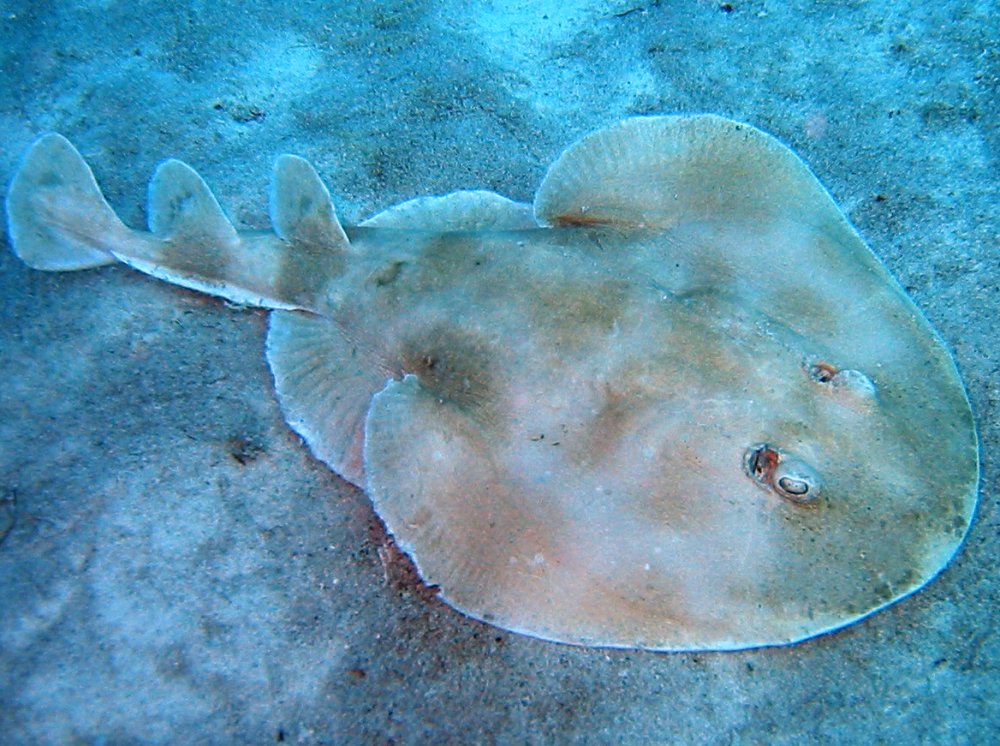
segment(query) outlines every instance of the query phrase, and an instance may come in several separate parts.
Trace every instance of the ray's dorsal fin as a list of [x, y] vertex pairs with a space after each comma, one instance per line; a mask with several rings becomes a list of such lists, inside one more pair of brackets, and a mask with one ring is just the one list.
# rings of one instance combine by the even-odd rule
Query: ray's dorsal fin
[[157, 240], [133, 243], [114, 255], [135, 269], [176, 284], [226, 298], [240, 304], [286, 309], [312, 308], [330, 265], [316, 259], [318, 252], [306, 251], [268, 234], [236, 231], [205, 182], [192, 168], [180, 161], [171, 159], [159, 166], [149, 185], [149, 228]]
[[400, 229], [449, 231], [501, 230], [522, 230], [539, 227], [533, 217], [531, 205], [515, 202], [496, 193], [480, 190], [455, 191], [446, 195], [415, 198], [389, 208], [365, 220], [361, 225], [365, 227], [378, 227]]
[[304, 243], [343, 251], [349, 247], [349, 241], [336, 215], [336, 211], [326, 187], [310, 163], [301, 157], [285, 154], [276, 159], [270, 189], [269, 211], [272, 223], [277, 234], [286, 241]]
[[556, 226], [589, 225], [615, 225], [638, 228], [669, 228], [683, 221], [759, 219], [766, 220], [798, 211], [798, 206], [810, 204], [813, 212], [802, 217], [812, 220], [838, 219], [838, 208], [803, 162], [774, 138], [752, 126], [713, 115], [634, 117], [588, 135], [566, 149], [549, 169], [537, 193], [534, 206], [536, 217], [541, 224]]
[[180, 160], [170, 159], [160, 164], [149, 184], [148, 199], [149, 226], [152, 233], [162, 239], [183, 245], [232, 246], [239, 243], [239, 237], [206, 183], [195, 170]]

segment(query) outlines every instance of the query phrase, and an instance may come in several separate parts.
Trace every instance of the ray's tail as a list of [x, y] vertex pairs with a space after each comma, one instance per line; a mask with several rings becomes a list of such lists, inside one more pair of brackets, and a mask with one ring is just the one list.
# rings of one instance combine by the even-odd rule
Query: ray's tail
[[322, 305], [326, 284], [342, 272], [350, 246], [326, 189], [309, 162], [286, 154], [277, 159], [272, 181], [270, 209], [274, 231], [237, 232], [203, 179], [188, 165], [173, 158], [160, 163], [149, 185], [149, 231], [133, 230], [122, 223], [102, 195], [91, 170], [73, 145], [55, 132], [42, 136], [30, 146], [11, 184], [6, 203], [10, 243], [16, 255], [34, 269], [57, 271], [86, 269], [120, 261], [140, 271], [166, 281], [246, 305], [313, 311]]
[[116, 262], [109, 250], [131, 232], [120, 220], [105, 200], [89, 167], [71, 143], [59, 134], [51, 133], [39, 138], [27, 151], [10, 187], [6, 202], [8, 228], [14, 253], [28, 265], [39, 270], [62, 271], [86, 269]]

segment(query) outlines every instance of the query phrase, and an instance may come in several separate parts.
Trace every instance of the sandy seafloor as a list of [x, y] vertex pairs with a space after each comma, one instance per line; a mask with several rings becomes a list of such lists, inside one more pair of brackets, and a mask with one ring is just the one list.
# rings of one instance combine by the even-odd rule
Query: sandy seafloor
[[713, 112], [752, 122], [788, 143], [806, 160], [954, 351], [978, 418], [984, 458], [980, 508], [964, 549], [927, 589], [852, 627], [796, 646], [733, 653], [661, 654], [568, 647], [510, 634], [471, 620], [415, 589], [395, 563], [383, 568], [382, 537], [367, 498], [319, 464], [281, 419], [262, 351], [266, 316], [152, 280], [121, 266], [64, 275], [29, 271], [7, 249], [0, 253], [0, 531], [10, 529], [0, 545], [0, 742], [13, 744], [822, 743], [965, 744], [993, 742], [1000, 729], [1000, 634], [997, 629], [1000, 252], [998, 248], [998, 9], [995, 2], [952, 0], [937, 3], [585, 0], [551, 2], [217, 3], [9, 0], [0, 7], [0, 172], [5, 190], [22, 150], [43, 130], [67, 134], [91, 163], [109, 200], [130, 225], [143, 226], [146, 182], [159, 159], [174, 155], [197, 167], [239, 227], [267, 227], [266, 183], [274, 156], [291, 151], [309, 158], [326, 180], [346, 223], [418, 194], [484, 187], [526, 202], [560, 149], [586, 132], [636, 113]]

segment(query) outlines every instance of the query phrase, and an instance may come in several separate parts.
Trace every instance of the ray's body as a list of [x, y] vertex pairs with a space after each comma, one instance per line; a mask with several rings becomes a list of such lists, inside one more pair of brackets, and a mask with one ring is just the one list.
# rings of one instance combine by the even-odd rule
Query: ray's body
[[926, 321], [858, 236], [806, 166], [784, 146], [752, 127], [713, 116], [633, 118], [581, 140], [551, 166], [532, 207], [481, 191], [404, 202], [345, 232], [312, 166], [294, 155], [278, 158], [271, 193], [272, 233], [237, 233], [198, 174], [177, 160], [161, 164], [150, 187], [150, 233], [127, 229], [107, 206], [81, 156], [59, 135], [44, 136], [29, 151], [8, 195], [12, 245], [24, 261], [42, 270], [78, 269], [119, 261], [164, 280], [272, 310], [266, 351], [285, 417], [321, 460], [369, 493], [380, 516], [423, 575], [458, 610], [505, 628], [562, 642], [663, 650], [728, 649], [794, 642], [850, 623], [921, 587], [949, 561], [967, 531], [976, 500], [977, 445], [967, 399], [950, 357]]

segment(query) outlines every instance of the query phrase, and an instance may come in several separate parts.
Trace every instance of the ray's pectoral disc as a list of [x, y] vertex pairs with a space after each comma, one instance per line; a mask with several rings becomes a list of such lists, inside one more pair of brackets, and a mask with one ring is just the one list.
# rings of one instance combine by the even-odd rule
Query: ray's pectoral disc
[[[723, 119], [637, 119], [583, 139], [554, 164], [536, 197], [536, 215], [552, 229], [524, 234], [516, 248], [505, 235], [480, 236], [462, 251], [491, 265], [493, 272], [474, 281], [459, 261], [451, 283], [412, 277], [414, 292], [404, 301], [414, 318], [446, 319], [491, 341], [491, 354], [463, 374], [471, 407], [441, 391], [433, 371], [411, 367], [374, 396], [364, 429], [366, 486], [387, 526], [449, 603], [472, 616], [518, 631], [565, 642], [658, 649], [729, 649], [793, 642], [852, 622], [927, 583], [953, 555], [971, 519], [976, 493], [976, 442], [965, 394], [949, 357], [928, 326], [799, 159], [759, 131]], [[924, 448], [941, 446], [944, 465], [927, 463]], [[439, 326], [426, 339], [446, 337]]]

